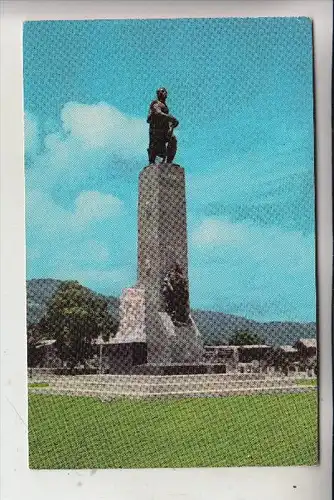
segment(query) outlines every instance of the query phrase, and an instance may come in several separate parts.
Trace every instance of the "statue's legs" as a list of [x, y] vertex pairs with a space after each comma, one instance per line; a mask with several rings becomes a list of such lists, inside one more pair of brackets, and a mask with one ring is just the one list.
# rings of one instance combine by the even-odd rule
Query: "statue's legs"
[[154, 164], [156, 159], [156, 155], [157, 156], [154, 150], [150, 147], [147, 150], [148, 154], [149, 164]]
[[150, 139], [149, 143], [148, 152], [149, 163], [155, 163], [156, 157], [158, 156], [162, 158], [166, 158], [166, 134], [164, 130], [156, 130], [154, 133], [150, 132]]
[[175, 136], [174, 135], [169, 139], [167, 149], [167, 163], [172, 163], [176, 154], [177, 150], [177, 140]]

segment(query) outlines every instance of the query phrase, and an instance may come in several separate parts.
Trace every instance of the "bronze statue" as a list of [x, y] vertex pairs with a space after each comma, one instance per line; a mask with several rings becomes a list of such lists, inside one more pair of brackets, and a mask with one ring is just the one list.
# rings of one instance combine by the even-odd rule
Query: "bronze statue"
[[177, 140], [173, 132], [174, 128], [178, 126], [179, 122], [175, 117], [170, 114], [166, 103], [167, 95], [167, 91], [164, 87], [157, 90], [157, 99], [153, 100], [150, 105], [147, 121], [150, 125], [149, 132], [149, 140], [148, 155], [150, 164], [154, 164], [157, 156], [162, 158], [162, 162], [172, 163], [177, 150]]
[[179, 263], [176, 263], [173, 269], [166, 274], [163, 283], [163, 294], [165, 301], [165, 310], [171, 317], [174, 324], [186, 324], [190, 321], [189, 314], [189, 293], [187, 283]]

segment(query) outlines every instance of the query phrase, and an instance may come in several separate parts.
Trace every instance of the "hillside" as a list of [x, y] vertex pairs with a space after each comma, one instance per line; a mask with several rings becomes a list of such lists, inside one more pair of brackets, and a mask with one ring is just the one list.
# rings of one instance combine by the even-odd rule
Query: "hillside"
[[47, 305], [51, 298], [53, 297], [61, 283], [61, 280], [49, 279], [33, 279], [27, 281], [27, 321], [28, 325], [38, 322], [45, 313], [47, 309]]
[[[314, 338], [316, 335], [316, 323], [273, 322], [263, 323], [241, 317], [213, 311], [193, 310], [192, 315], [202, 335], [206, 345], [212, 345], [227, 344], [230, 336], [239, 330], [245, 329], [262, 337], [266, 343], [275, 345], [292, 344], [300, 338]], [[33, 279], [27, 281], [27, 317], [28, 325], [38, 322], [46, 312], [48, 303], [54, 295], [61, 283], [61, 280], [47, 279]], [[108, 301], [110, 315], [117, 319], [119, 314], [119, 299], [115, 297], [105, 297]]]
[[292, 344], [301, 338], [314, 338], [316, 335], [316, 323], [278, 322], [269, 322], [263, 323], [245, 318], [214, 311], [193, 310], [192, 313], [194, 319], [203, 336], [205, 344], [212, 345], [227, 344], [230, 336], [236, 331], [247, 330], [251, 333], [259, 335], [267, 344], [280, 345]]
[[[27, 321], [28, 325], [38, 323], [42, 316], [46, 313], [48, 304], [57, 291], [62, 281], [53, 279], [33, 279], [27, 281]], [[101, 294], [96, 293], [95, 296], [102, 296], [108, 300], [108, 307], [110, 315], [118, 319], [119, 311], [119, 299], [113, 296], [105, 297]]]

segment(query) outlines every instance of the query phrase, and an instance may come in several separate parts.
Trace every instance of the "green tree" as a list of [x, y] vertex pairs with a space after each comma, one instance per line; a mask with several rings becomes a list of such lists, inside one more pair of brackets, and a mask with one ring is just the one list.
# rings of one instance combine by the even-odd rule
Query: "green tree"
[[62, 283], [50, 303], [46, 314], [42, 321], [45, 328], [52, 334], [52, 338], [56, 339], [56, 347], [60, 358], [67, 363], [72, 370], [78, 363], [84, 363], [91, 355], [91, 347], [92, 341], [100, 335], [106, 336], [109, 323], [108, 305], [108, 301], [103, 297], [94, 293], [81, 285], [76, 281], [67, 281]]
[[109, 313], [100, 318], [99, 327], [101, 330], [101, 334], [104, 341], [108, 341], [110, 337], [114, 337], [116, 334], [118, 330], [119, 324], [119, 319], [113, 315]]
[[265, 344], [265, 342], [259, 335], [255, 333], [251, 333], [249, 330], [245, 329], [246, 330], [239, 330], [234, 333], [229, 339], [229, 345], [240, 345], [238, 346], [247, 345], [260, 345]]
[[27, 332], [27, 359], [29, 367], [35, 366], [38, 360], [38, 353], [37, 346], [40, 341], [44, 339], [42, 331], [38, 324], [32, 324], [28, 325]]

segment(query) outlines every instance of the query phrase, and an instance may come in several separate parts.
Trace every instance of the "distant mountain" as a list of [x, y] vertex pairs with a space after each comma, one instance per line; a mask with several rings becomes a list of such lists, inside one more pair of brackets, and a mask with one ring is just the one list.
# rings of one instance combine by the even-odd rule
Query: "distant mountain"
[[[49, 303], [57, 291], [62, 282], [61, 280], [51, 279], [32, 279], [27, 281], [27, 321], [28, 325], [38, 323], [46, 312]], [[107, 297], [101, 294], [95, 293], [96, 296], [100, 296], [104, 298], [108, 301], [108, 308], [110, 315], [117, 319], [119, 315], [119, 299], [113, 296]]]
[[202, 335], [206, 345], [211, 345], [228, 344], [230, 337], [237, 331], [248, 330], [250, 333], [255, 334], [263, 338], [264, 342], [271, 345], [280, 345], [293, 344], [300, 338], [316, 338], [316, 323], [281, 322], [269, 322], [263, 323], [241, 317], [213, 311], [192, 310], [192, 315]]
[[[236, 331], [245, 330], [258, 335], [263, 338], [265, 343], [275, 345], [293, 344], [300, 338], [316, 338], [316, 323], [272, 322], [263, 323], [241, 317], [220, 312], [199, 310], [193, 310], [192, 315], [203, 337], [205, 345], [217, 345], [228, 344], [228, 340]], [[58, 289], [62, 281], [53, 279], [33, 279], [27, 281], [27, 317], [28, 325], [38, 322], [46, 312], [48, 304]], [[101, 294], [96, 294], [104, 297], [108, 300], [109, 306], [109, 313], [117, 320], [119, 316], [119, 299], [112, 296], [106, 297]]]
[[298, 339], [305, 338], [315, 338], [317, 333], [316, 328], [316, 323], [312, 322], [307, 323], [289, 322], [270, 322], [266, 323], [256, 323], [253, 327], [253, 332], [262, 336], [268, 344], [285, 345], [290, 345], [295, 343]]
[[46, 312], [48, 304], [58, 289], [62, 281], [53, 279], [32, 279], [27, 281], [27, 321], [28, 325], [33, 324], [38, 322]]
[[192, 310], [192, 316], [199, 330], [202, 334], [205, 344], [210, 345], [214, 345], [227, 344], [230, 337], [235, 331], [237, 329], [251, 330], [253, 325], [257, 322], [241, 317], [227, 314], [220, 312], [201, 310], [194, 309], [196, 310]]

